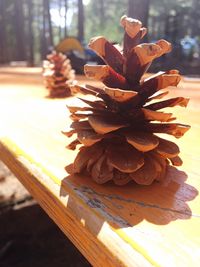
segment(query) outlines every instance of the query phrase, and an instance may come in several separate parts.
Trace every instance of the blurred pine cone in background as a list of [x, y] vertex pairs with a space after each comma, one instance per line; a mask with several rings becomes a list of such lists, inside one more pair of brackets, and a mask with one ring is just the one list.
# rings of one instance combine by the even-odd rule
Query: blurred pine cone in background
[[43, 63], [43, 76], [45, 81], [45, 85], [46, 87], [49, 91], [49, 97], [54, 98], [58, 98], [67, 97], [71, 95], [70, 85], [74, 84], [75, 75], [74, 71], [71, 66], [70, 61], [64, 54], [53, 51], [51, 54], [47, 55], [47, 59]]
[[123, 16], [121, 19], [121, 24], [125, 30], [123, 48], [123, 52], [114, 46], [103, 37], [98, 37], [91, 39], [89, 46], [105, 61], [106, 65], [93, 66], [85, 65], [85, 73], [87, 77], [103, 82], [105, 86], [101, 89], [90, 85], [82, 86], [75, 85], [75, 90], [80, 93], [87, 95], [87, 98], [82, 99], [84, 105], [71, 106], [67, 107], [71, 113], [71, 118], [74, 122], [70, 125], [70, 129], [63, 133], [69, 137], [76, 133], [77, 137], [73, 142], [69, 144], [68, 148], [75, 149], [78, 144], [82, 145], [73, 165], [72, 173], [79, 173], [86, 172], [98, 183], [102, 184], [112, 179], [116, 185], [123, 185], [132, 180], [139, 184], [147, 185], [151, 184], [154, 180], [162, 180], [166, 174], [166, 169], [169, 164], [179, 166], [183, 163], [178, 155], [180, 151], [176, 144], [163, 138], [163, 134], [173, 135], [177, 138], [183, 136], [190, 126], [177, 123], [170, 123], [175, 119], [171, 113], [163, 113], [162, 109], [168, 107], [172, 107], [177, 105], [186, 107], [189, 99], [178, 97], [156, 102], [155, 100], [160, 99], [165, 96], [168, 92], [158, 92], [169, 86], [177, 86], [181, 78], [177, 70], [171, 70], [164, 72], [160, 72], [148, 78], [141, 80], [142, 75], [146, 72], [153, 60], [171, 51], [171, 44], [164, 40], [160, 40], [155, 43], [149, 43], [139, 44], [141, 39], [146, 34], [146, 28], [142, 27], [142, 23], [137, 20]]

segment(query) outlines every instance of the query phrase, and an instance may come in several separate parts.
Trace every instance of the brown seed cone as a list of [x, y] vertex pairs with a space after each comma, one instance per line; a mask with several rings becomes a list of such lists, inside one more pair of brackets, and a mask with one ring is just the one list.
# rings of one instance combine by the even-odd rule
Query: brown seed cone
[[70, 86], [73, 85], [75, 77], [74, 71], [71, 66], [70, 61], [64, 54], [53, 51], [51, 54], [47, 55], [47, 59], [43, 63], [43, 75], [45, 83], [46, 88], [49, 90], [49, 97], [54, 98], [59, 98], [66, 97], [71, 95], [71, 91]]
[[139, 44], [146, 31], [141, 22], [124, 16], [120, 19], [125, 31], [124, 38], [124, 48], [122, 53], [103, 37], [99, 37], [93, 38], [88, 45], [105, 61], [106, 65], [98, 66], [85, 66], [85, 75], [103, 82], [105, 86], [103, 89], [88, 85], [84, 86], [75, 85], [74, 90], [87, 96], [87, 98], [81, 99], [86, 106], [72, 106], [68, 107], [73, 121], [69, 128], [64, 134], [69, 137], [76, 134], [76, 139], [67, 147], [71, 149], [75, 149], [77, 145], [82, 145], [73, 165], [73, 173], [87, 172], [97, 183], [102, 184], [111, 180], [118, 185], [124, 185], [132, 180], [139, 184], [146, 185], [150, 184], [155, 180], [159, 181], [165, 178], [167, 167], [170, 163], [175, 166], [180, 166], [182, 162], [179, 156], [180, 151], [177, 145], [170, 141], [163, 139], [160, 134], [167, 134], [175, 136], [177, 138], [183, 136], [190, 126], [172, 122], [175, 119], [172, 114], [163, 112], [163, 108], [177, 106], [186, 107], [189, 100], [182, 97], [178, 97], [162, 101], [155, 102], [165, 96], [166, 92], [157, 92], [169, 86], [177, 86], [181, 78], [177, 70], [172, 70], [164, 72], [160, 72], [146, 79], [141, 80], [142, 76], [154, 59], [171, 50], [171, 46], [166, 40], [160, 40], [154, 44]]

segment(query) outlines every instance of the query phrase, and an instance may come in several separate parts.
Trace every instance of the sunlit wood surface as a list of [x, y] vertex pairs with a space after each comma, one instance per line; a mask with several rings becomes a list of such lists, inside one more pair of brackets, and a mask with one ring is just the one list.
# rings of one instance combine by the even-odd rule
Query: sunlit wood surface
[[[200, 180], [200, 82], [182, 81], [177, 89], [170, 88], [170, 95], [176, 96], [181, 95], [190, 97], [191, 100], [187, 109], [178, 107], [173, 109], [179, 122], [190, 124], [193, 128], [182, 138], [177, 140], [182, 152], [183, 166], [178, 169], [170, 168], [166, 180], [162, 183], [155, 183], [150, 186], [141, 186], [131, 183], [123, 187], [116, 186], [111, 183], [103, 186], [95, 184], [89, 177], [69, 176], [63, 168], [72, 162], [77, 152], [71, 152], [65, 148], [69, 140], [61, 132], [69, 122], [66, 104], [76, 101], [74, 98], [53, 100], [46, 97], [47, 92], [43, 85], [39, 69], [31, 69], [16, 71], [8, 69], [0, 69], [0, 157], [15, 174], [55, 222], [94, 266], [154, 266], [177, 267], [199, 266], [200, 258], [200, 200], [199, 196]], [[79, 77], [80, 82], [85, 82], [83, 77]]]

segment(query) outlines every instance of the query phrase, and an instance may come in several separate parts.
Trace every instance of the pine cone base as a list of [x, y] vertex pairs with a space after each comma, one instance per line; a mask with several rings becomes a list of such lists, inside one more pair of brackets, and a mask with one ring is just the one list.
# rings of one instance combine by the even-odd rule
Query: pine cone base
[[[144, 152], [138, 150], [122, 137], [106, 138], [90, 146], [85, 146], [81, 148], [73, 164], [72, 173], [87, 173], [97, 184], [103, 184], [112, 180], [117, 185], [124, 185], [132, 181], [142, 185], [149, 185], [154, 181], [162, 181], [165, 177], [167, 167], [171, 164], [175, 166], [180, 166], [182, 162], [178, 155], [179, 151], [178, 147], [172, 142], [160, 138], [160, 144], [154, 149]], [[165, 142], [166, 148], [162, 147], [162, 142]]]
[[63, 87], [65, 88], [52, 88], [52, 90], [49, 90], [49, 94], [48, 97], [51, 98], [63, 98], [68, 97], [72, 95], [71, 92], [70, 87], [68, 86]]

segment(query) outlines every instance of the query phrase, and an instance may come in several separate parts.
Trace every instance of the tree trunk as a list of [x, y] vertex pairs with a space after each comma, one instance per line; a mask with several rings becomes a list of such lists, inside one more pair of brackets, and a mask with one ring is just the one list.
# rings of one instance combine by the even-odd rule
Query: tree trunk
[[43, 60], [44, 60], [47, 54], [47, 46], [46, 31], [46, 22], [45, 7], [44, 2], [43, 0], [42, 9], [42, 30], [40, 38], [41, 38], [41, 56]]
[[84, 11], [83, 2], [82, 0], [78, 0], [78, 37], [79, 41], [83, 42], [84, 38]]
[[176, 15], [173, 17], [173, 24], [172, 39], [172, 43], [175, 44], [178, 42], [179, 38], [180, 38], [178, 34], [179, 34], [178, 28], [179, 30], [179, 22], [181, 18], [181, 14], [177, 11]]
[[49, 0], [47, 0], [47, 11], [46, 9], [47, 13], [47, 16], [49, 28], [49, 32], [50, 42], [50, 46], [53, 46], [53, 38], [52, 27], [51, 18], [50, 11], [50, 7]]
[[32, 26], [33, 20], [33, 4], [32, 0], [28, 0], [28, 31], [29, 29], [28, 36], [29, 49], [28, 54], [28, 65], [30, 66], [34, 66], [34, 43], [33, 30]]
[[1, 24], [0, 31], [0, 59], [0, 63], [7, 63], [8, 59], [7, 58], [7, 54], [6, 37], [6, 26], [5, 19], [6, 21], [5, 11], [6, 7], [5, 2], [5, 0], [1, 0], [0, 3], [0, 26]]
[[199, 36], [200, 20], [200, 4], [199, 0], [193, 0], [192, 3], [192, 11], [191, 9], [192, 13], [191, 15], [192, 23], [192, 36], [194, 37]]
[[59, 0], [59, 14], [60, 18], [59, 27], [59, 41], [61, 41], [62, 37], [62, 11], [61, 13], [62, 7], [62, 0]]
[[148, 25], [148, 21], [149, 11], [150, 0], [129, 0], [128, 3], [128, 16], [133, 18], [138, 19], [142, 22], [145, 27], [149, 26]]
[[99, 0], [100, 10], [100, 22], [103, 28], [105, 25], [105, 21], [106, 23], [105, 18], [105, 9], [104, 0]]
[[67, 35], [67, 14], [68, 6], [68, 2], [69, 1], [65, 0], [64, 4], [65, 8], [65, 17], [64, 21], [65, 21], [64, 33], [64, 37], [68, 36]]
[[23, 2], [20, 0], [15, 0], [14, 3], [14, 12], [15, 16], [13, 17], [13, 21], [15, 29], [16, 48], [15, 55], [15, 60], [20, 61], [26, 60], [26, 56], [24, 32], [24, 19], [23, 6]]
[[47, 43], [49, 47], [53, 47], [53, 40], [52, 25], [51, 21], [50, 6], [49, 0], [43, 0], [44, 16], [45, 32], [45, 38], [47, 37], [46, 33], [48, 33], [49, 34]]
[[170, 15], [168, 14], [166, 14], [165, 19], [165, 39], [169, 40], [170, 36]]

